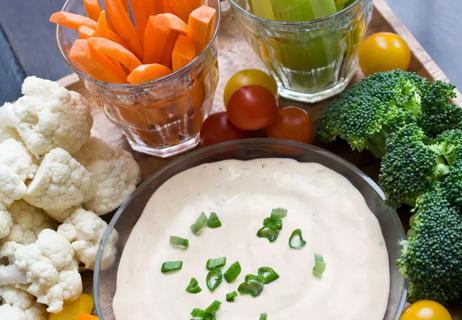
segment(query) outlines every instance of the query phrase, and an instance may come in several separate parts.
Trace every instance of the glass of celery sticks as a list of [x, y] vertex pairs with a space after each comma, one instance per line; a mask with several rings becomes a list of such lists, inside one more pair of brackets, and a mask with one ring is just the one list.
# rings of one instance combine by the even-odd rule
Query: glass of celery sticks
[[278, 82], [280, 95], [289, 99], [311, 103], [320, 101], [337, 94], [345, 89], [357, 70], [356, 54], [359, 42], [364, 35], [372, 13], [372, 0], [229, 0], [234, 14], [248, 42]]

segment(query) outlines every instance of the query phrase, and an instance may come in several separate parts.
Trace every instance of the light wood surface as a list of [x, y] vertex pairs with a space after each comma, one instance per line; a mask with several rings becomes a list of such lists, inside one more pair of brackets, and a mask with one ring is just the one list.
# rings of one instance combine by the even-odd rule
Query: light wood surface
[[[218, 111], [223, 109], [222, 97], [224, 84], [231, 75], [238, 70], [249, 68], [264, 68], [256, 55], [247, 44], [233, 20], [232, 14], [225, 13], [219, 38], [219, 58], [220, 80], [217, 90], [214, 103], [214, 111]], [[383, 31], [395, 32], [401, 35], [409, 45], [412, 51], [411, 70], [432, 80], [447, 80], [446, 76], [409, 31], [399, 20], [384, 0], [375, 0], [375, 9], [368, 33]], [[107, 119], [102, 111], [87, 93], [83, 84], [74, 73], [59, 80], [60, 84], [87, 96], [92, 104], [94, 120], [94, 134], [111, 144], [130, 150], [141, 167], [142, 177], [146, 178], [172, 159], [161, 159], [138, 153], [131, 150], [119, 130]], [[370, 173], [374, 177], [377, 172], [377, 163], [372, 158], [359, 153], [354, 153], [343, 145], [328, 148], [341, 155], [345, 156], [348, 160], [361, 167], [365, 172]], [[296, 104], [304, 107], [316, 119], [325, 107], [326, 102], [311, 105], [307, 105], [283, 100], [280, 105]], [[91, 274], [85, 273], [84, 279], [86, 291], [91, 291]], [[401, 214], [405, 226], [409, 217], [408, 211]], [[364, 76], [359, 71], [352, 82], [356, 82]], [[462, 105], [462, 99], [459, 92], [458, 101]], [[453, 320], [462, 320], [461, 316], [456, 316]]]

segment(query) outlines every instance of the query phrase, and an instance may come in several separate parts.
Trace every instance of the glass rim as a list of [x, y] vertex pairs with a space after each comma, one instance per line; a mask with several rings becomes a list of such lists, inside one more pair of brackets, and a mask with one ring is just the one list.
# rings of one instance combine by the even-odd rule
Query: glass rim
[[236, 0], [228, 0], [232, 7], [236, 8], [242, 14], [247, 18], [255, 20], [261, 23], [263, 23], [277, 27], [283, 28], [292, 27], [302, 28], [311, 27], [317, 27], [322, 26], [338, 18], [342, 18], [350, 13], [363, 2], [370, 3], [374, 0], [356, 0], [347, 7], [335, 13], [328, 16], [309, 21], [292, 22], [273, 20], [260, 17], [255, 15], [241, 6]]
[[[195, 65], [199, 64], [213, 48], [219, 33], [222, 20], [222, 12], [220, 0], [213, 0], [216, 4], [216, 8], [217, 12], [213, 35], [212, 36], [207, 45], [193, 60], [179, 70], [175, 71], [168, 75], [142, 84], [129, 84], [125, 83], [121, 84], [102, 81], [93, 78], [73, 65], [66, 54], [63, 46], [60, 40], [60, 32], [65, 28], [57, 24], [55, 35], [59, 50], [66, 63], [74, 73], [76, 73], [79, 77], [96, 84], [101, 87], [117, 90], [142, 91], [148, 89], [157, 84], [165, 83], [175, 78], [180, 77], [188, 73]], [[70, 12], [69, 9], [70, 5], [77, 1], [82, 1], [80, 0], [66, 0], [61, 10], [63, 11]]]

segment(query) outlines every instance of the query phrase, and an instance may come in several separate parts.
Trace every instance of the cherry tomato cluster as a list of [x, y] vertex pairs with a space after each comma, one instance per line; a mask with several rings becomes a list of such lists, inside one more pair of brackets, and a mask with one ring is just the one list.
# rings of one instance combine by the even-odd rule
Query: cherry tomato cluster
[[224, 95], [224, 101], [227, 111], [214, 114], [208, 117], [201, 129], [201, 145], [209, 145], [221, 142], [263, 135], [272, 138], [294, 140], [307, 143], [312, 142], [313, 132], [313, 126], [311, 118], [306, 111], [298, 107], [286, 107], [278, 110], [277, 89], [277, 84], [271, 76], [260, 70], [249, 69], [240, 71], [231, 77], [225, 86]]

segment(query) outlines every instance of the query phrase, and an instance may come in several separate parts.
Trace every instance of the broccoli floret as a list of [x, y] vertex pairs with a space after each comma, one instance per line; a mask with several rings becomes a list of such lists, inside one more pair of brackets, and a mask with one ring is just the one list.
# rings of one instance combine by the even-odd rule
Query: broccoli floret
[[437, 301], [446, 305], [460, 301], [462, 294], [462, 215], [449, 204], [437, 182], [431, 190], [418, 198], [414, 211], [415, 215], [412, 222], [408, 240], [403, 243], [402, 255], [397, 262], [401, 273], [410, 282], [408, 299], [412, 302], [424, 299], [429, 299]]
[[451, 84], [440, 81], [437, 81], [432, 84], [427, 93], [422, 100], [422, 112], [418, 119], [418, 124], [429, 136], [433, 137], [445, 131], [452, 129], [462, 129], [462, 109], [452, 102], [456, 95], [455, 87]]
[[450, 168], [448, 175], [444, 177], [441, 183], [446, 196], [452, 205], [456, 206], [462, 210], [462, 157], [461, 160], [457, 160]]
[[339, 137], [346, 140], [354, 150], [361, 151], [365, 149], [369, 150], [377, 157], [383, 156], [385, 147], [385, 141], [388, 135], [405, 124], [416, 121], [421, 112], [421, 101], [423, 96], [427, 94], [430, 85], [428, 81], [416, 74], [399, 70], [377, 73], [363, 80], [355, 85], [327, 108], [320, 120], [317, 130], [317, 135], [322, 142], [331, 142]]

